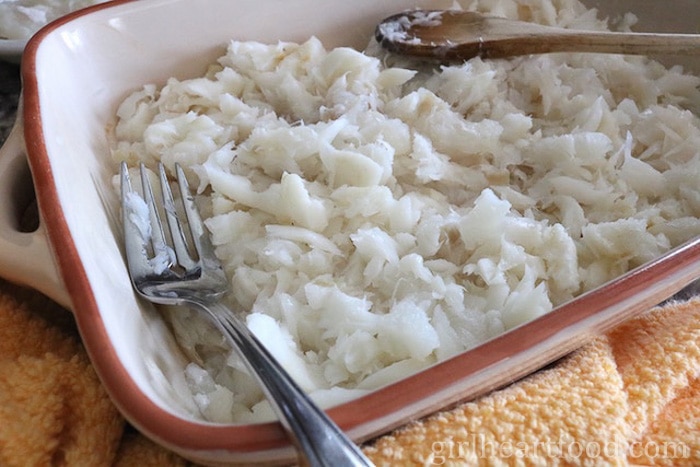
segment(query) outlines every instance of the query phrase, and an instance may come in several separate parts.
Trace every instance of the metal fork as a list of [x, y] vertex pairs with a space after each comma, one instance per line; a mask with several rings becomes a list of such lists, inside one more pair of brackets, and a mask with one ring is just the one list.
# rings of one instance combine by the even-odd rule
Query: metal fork
[[[159, 170], [163, 209], [167, 222], [163, 223], [146, 169], [142, 163], [140, 170], [143, 197], [132, 187], [126, 162], [121, 164], [121, 194], [126, 256], [132, 283], [140, 295], [155, 304], [186, 305], [206, 313], [240, 353], [250, 372], [258, 381], [305, 464], [312, 466], [368, 466], [373, 465], [361, 451], [319, 407], [315, 405], [238, 317], [219, 300], [228, 290], [228, 282], [205, 229], [181, 167], [176, 165], [176, 175], [185, 216], [179, 216], [164, 166], [160, 163]], [[190, 228], [188, 233], [183, 227], [185, 219]]]

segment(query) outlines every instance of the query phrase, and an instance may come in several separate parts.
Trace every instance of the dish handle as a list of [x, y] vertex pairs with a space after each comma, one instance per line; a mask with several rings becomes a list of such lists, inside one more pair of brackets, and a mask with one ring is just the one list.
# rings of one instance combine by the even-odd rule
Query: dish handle
[[45, 230], [39, 219], [31, 172], [27, 161], [21, 119], [18, 119], [5, 142], [0, 149], [0, 276], [11, 282], [31, 287], [46, 295], [64, 307], [70, 308], [70, 299], [56, 267]]

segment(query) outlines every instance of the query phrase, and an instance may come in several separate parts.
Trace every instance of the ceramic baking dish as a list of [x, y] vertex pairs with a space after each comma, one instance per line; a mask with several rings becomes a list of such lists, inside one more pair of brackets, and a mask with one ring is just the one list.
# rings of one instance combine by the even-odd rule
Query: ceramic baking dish
[[[185, 360], [157, 311], [133, 295], [122, 253], [118, 201], [110, 181], [118, 169], [109, 154], [108, 132], [118, 103], [132, 91], [149, 82], [163, 82], [169, 77], [187, 78], [202, 75], [207, 65], [221, 55], [228, 40], [302, 41], [315, 34], [329, 47], [345, 45], [364, 48], [378, 20], [398, 11], [415, 7], [451, 7], [452, 1], [387, 0], [142, 0], [107, 3], [63, 18], [40, 31], [28, 44], [22, 63], [23, 95], [18, 123], [0, 154], [0, 273], [11, 280], [31, 285], [73, 310], [87, 350], [111, 397], [130, 422], [152, 439], [190, 459], [203, 463], [286, 462], [295, 456], [278, 424], [235, 425], [204, 422], [187, 415], [183, 373]], [[331, 417], [360, 443], [413, 419], [485, 393], [536, 370], [575, 349], [592, 336], [656, 304], [685, 286], [700, 273], [700, 243], [697, 239], [628, 274], [498, 338], [401, 381], [329, 410]], [[601, 8], [610, 14], [633, 10], [641, 19], [640, 28], [693, 31], [700, 15], [692, 0], [667, 2], [659, 12], [655, 1], [601, 1]], [[17, 215], [31, 200], [33, 186], [41, 212], [41, 225], [37, 231], [22, 232]]]

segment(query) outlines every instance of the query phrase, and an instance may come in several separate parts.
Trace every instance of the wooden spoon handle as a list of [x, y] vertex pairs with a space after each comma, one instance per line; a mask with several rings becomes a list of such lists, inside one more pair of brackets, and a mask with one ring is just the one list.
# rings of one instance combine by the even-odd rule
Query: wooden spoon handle
[[666, 54], [685, 55], [700, 53], [700, 35], [693, 34], [630, 33], [599, 31], [573, 30], [499, 18], [483, 16], [477, 13], [455, 10], [435, 11], [417, 10], [400, 14], [386, 19], [377, 27], [376, 38], [388, 50], [409, 56], [442, 60], [463, 60], [478, 56], [492, 58], [500, 58], [523, 55], [557, 52], [577, 52], [639, 54]]
[[[609, 53], [636, 55], [651, 55], [660, 54], [687, 55], [700, 53], [700, 36], [688, 34], [623, 33], [583, 31], [541, 31], [537, 33], [496, 37], [485, 39], [477, 44], [477, 54], [483, 57], [500, 58], [521, 55], [562, 52]], [[474, 53], [474, 46], [467, 44], [457, 46], [447, 55], [454, 55], [454, 58], [464, 58]]]

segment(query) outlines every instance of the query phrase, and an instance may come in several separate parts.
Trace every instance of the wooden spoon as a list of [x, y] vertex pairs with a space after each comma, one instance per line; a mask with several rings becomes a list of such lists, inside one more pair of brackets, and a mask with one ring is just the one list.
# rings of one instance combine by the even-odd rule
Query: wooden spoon
[[566, 29], [495, 17], [484, 16], [477, 13], [458, 10], [412, 10], [388, 17], [376, 27], [375, 38], [383, 47], [392, 52], [413, 57], [446, 61], [463, 60], [478, 56], [484, 58], [501, 58], [514, 56], [555, 52], [591, 52], [647, 55], [658, 54], [690, 55], [700, 52], [700, 34], [678, 34], [607, 32]]

